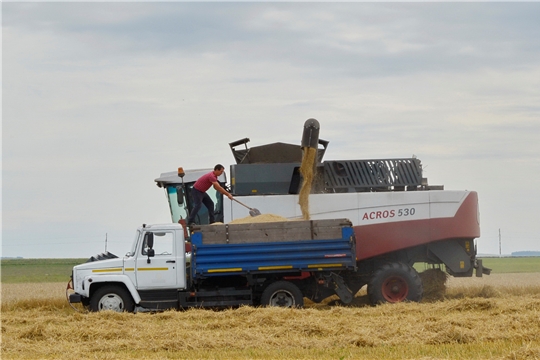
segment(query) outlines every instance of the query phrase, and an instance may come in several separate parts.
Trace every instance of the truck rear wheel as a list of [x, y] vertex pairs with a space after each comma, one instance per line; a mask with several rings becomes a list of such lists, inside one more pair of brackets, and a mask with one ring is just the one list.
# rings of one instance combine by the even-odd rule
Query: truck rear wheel
[[295, 285], [290, 282], [286, 281], [278, 281], [269, 285], [263, 292], [261, 298], [261, 305], [266, 306], [291, 307], [303, 307], [304, 304], [303, 299], [303, 295], [299, 288]]
[[416, 270], [410, 266], [402, 263], [390, 263], [382, 266], [375, 271], [369, 282], [367, 291], [371, 304], [388, 303], [395, 303], [403, 301], [414, 301], [418, 302], [422, 299], [423, 289], [421, 280]]
[[95, 312], [109, 310], [117, 312], [122, 312], [127, 311], [132, 312], [134, 309], [134, 302], [128, 291], [121, 287], [113, 285], [108, 285], [100, 288], [95, 291], [90, 300], [90, 310]]

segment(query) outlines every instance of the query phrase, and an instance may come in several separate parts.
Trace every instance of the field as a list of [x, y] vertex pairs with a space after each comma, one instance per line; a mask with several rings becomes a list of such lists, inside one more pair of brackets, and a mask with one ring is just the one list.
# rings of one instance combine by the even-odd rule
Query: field
[[22, 283], [61, 282], [68, 282], [73, 266], [84, 262], [88, 259], [7, 259], [2, 261], [1, 266], [1, 279], [2, 284], [11, 283]]
[[540, 257], [512, 257], [508, 258], [483, 258], [483, 266], [494, 269], [494, 273], [521, 273], [540, 272]]
[[[500, 263], [484, 264], [494, 269], [493, 275], [477, 278], [450, 278], [443, 298], [429, 297], [421, 303], [406, 303], [371, 307], [367, 303], [364, 289], [358, 294], [352, 306], [332, 306], [328, 304], [306, 304], [306, 309], [286, 309], [245, 307], [220, 311], [194, 309], [176, 312], [126, 314], [77, 312], [68, 305], [65, 296], [66, 276], [63, 282], [9, 282], [6, 263], [2, 263], [2, 359], [130, 359], [134, 358], [157, 359], [398, 359], [540, 359], [540, 266], [533, 267], [536, 272], [519, 272], [526, 260], [506, 267], [501, 265], [506, 259], [492, 259]], [[30, 269], [24, 278], [46, 278], [43, 273], [32, 275]], [[540, 259], [534, 257], [533, 261], [540, 265]]]
[[[1, 283], [25, 283], [29, 282], [33, 283], [52, 282], [67, 282], [71, 273], [71, 269], [75, 265], [85, 262], [88, 259], [9, 259], [1, 261]], [[487, 258], [483, 259], [484, 266], [490, 268], [494, 269], [494, 273], [523, 273], [540, 272], [540, 257], [524, 257], [520, 258]], [[420, 272], [424, 270], [421, 266], [416, 269]]]

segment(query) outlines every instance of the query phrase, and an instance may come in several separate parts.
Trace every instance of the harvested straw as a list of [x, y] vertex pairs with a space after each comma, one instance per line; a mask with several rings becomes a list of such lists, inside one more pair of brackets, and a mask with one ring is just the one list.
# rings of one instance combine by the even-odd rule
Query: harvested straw
[[429, 269], [419, 274], [423, 284], [424, 294], [424, 300], [440, 300], [444, 298], [446, 291], [446, 283], [448, 275], [440, 269], [435, 268]]
[[[274, 359], [278, 358], [317, 359], [336, 358], [341, 352], [350, 353], [347, 359], [370, 358], [396, 359], [429, 358], [448, 358], [447, 353], [452, 350], [460, 354], [459, 358], [499, 358], [510, 351], [520, 359], [536, 359], [540, 349], [538, 313], [540, 309], [540, 300], [532, 296], [510, 296], [506, 298], [483, 299], [479, 298], [450, 300], [424, 304], [412, 303], [390, 304], [378, 306], [316, 308], [298, 309], [244, 307], [219, 311], [193, 309], [177, 312], [126, 314], [110, 313], [75, 313], [66, 304], [64, 308], [11, 306], [2, 310], [2, 359], [70, 359], [74, 358], [117, 359], [145, 358], [150, 359], [180, 358], [215, 359]], [[396, 351], [400, 353], [416, 349], [405, 356], [396, 356]], [[366, 349], [373, 349], [371, 353], [363, 353]], [[434, 346], [441, 346], [440, 354]], [[325, 353], [326, 349], [331, 349], [332, 353]]]
[[[540, 321], [540, 290], [538, 273], [520, 274], [510, 285], [508, 274], [496, 274], [491, 282], [500, 277], [503, 285], [494, 285], [500, 291], [492, 298], [469, 297], [426, 303], [387, 304], [374, 307], [365, 305], [329, 307], [316, 304], [300, 309], [242, 307], [220, 311], [193, 309], [175, 312], [120, 314], [110, 312], [98, 313], [78, 313], [70, 308], [65, 298], [63, 283], [42, 284], [39, 290], [39, 299], [35, 299], [37, 284], [2, 284], [2, 359], [71, 359], [75, 357], [87, 359], [170, 359], [175, 358], [198, 359], [362, 359], [538, 359], [540, 354]], [[520, 294], [514, 293], [519, 281], [523, 283]], [[490, 279], [469, 279], [456, 280], [478, 280], [477, 287]], [[454, 285], [449, 280], [448, 285], [450, 292]], [[359, 295], [366, 297], [362, 289]]]

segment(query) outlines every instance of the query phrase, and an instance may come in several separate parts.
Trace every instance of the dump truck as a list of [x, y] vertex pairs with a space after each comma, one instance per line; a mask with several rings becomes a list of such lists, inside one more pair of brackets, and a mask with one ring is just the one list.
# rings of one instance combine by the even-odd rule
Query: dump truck
[[71, 304], [81, 303], [91, 311], [152, 311], [198, 307], [222, 308], [249, 305], [292, 307], [302, 307], [305, 298], [318, 300], [328, 294], [335, 294], [345, 303], [350, 303], [353, 298], [352, 292], [345, 284], [344, 275], [356, 271], [355, 237], [351, 222], [346, 219], [240, 224], [202, 225], [191, 230], [188, 249], [184, 228], [178, 224], [144, 225], [138, 228], [131, 250], [121, 259], [107, 252], [91, 257], [86, 263], [74, 266], [68, 289], [72, 289], [68, 299]]
[[[366, 285], [371, 303], [410, 301], [420, 301], [423, 289], [416, 267], [441, 269], [451, 276], [464, 277], [488, 275], [490, 271], [477, 256], [476, 240], [480, 235], [478, 192], [465, 190], [445, 190], [443, 185], [430, 185], [424, 176], [421, 162], [417, 157], [401, 158], [346, 160], [322, 160], [330, 142], [318, 138], [319, 123], [310, 119], [304, 123], [304, 132], [301, 144], [274, 143], [248, 148], [249, 137], [229, 143], [235, 162], [230, 168], [230, 183], [224, 172], [218, 180], [235, 197], [250, 208], [256, 208], [264, 213], [277, 214], [291, 220], [303, 218], [299, 201], [299, 191], [303, 181], [299, 170], [306, 147], [316, 147], [315, 173], [309, 201], [310, 219], [316, 220], [338, 218], [345, 218], [351, 220], [356, 240], [356, 271], [348, 273], [343, 279], [353, 294]], [[162, 173], [154, 182], [164, 190], [174, 224], [187, 218], [193, 206], [191, 194], [195, 180], [212, 169], [187, 170], [180, 168], [176, 171]], [[227, 223], [249, 215], [246, 207], [226, 199], [211, 187], [208, 192], [215, 204], [216, 221]], [[196, 223], [203, 225], [209, 223], [208, 210], [203, 206], [197, 215]]]

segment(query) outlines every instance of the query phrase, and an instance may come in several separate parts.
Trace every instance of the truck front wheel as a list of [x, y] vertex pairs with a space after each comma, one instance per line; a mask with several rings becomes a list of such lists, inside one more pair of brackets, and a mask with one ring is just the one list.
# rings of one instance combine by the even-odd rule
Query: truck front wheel
[[295, 285], [287, 281], [278, 281], [269, 285], [263, 292], [261, 298], [261, 305], [266, 306], [291, 307], [303, 307], [303, 295], [299, 288]]
[[122, 287], [111, 285], [100, 287], [95, 291], [90, 300], [90, 305], [89, 303], [90, 310], [95, 312], [100, 311], [110, 310], [118, 312], [122, 312], [127, 311], [132, 312], [134, 309], [134, 302], [130, 294]]
[[388, 303], [395, 303], [403, 301], [414, 301], [418, 302], [422, 299], [423, 291], [422, 282], [416, 270], [410, 266], [402, 263], [390, 263], [382, 266], [375, 271], [368, 284], [368, 295], [371, 304]]

